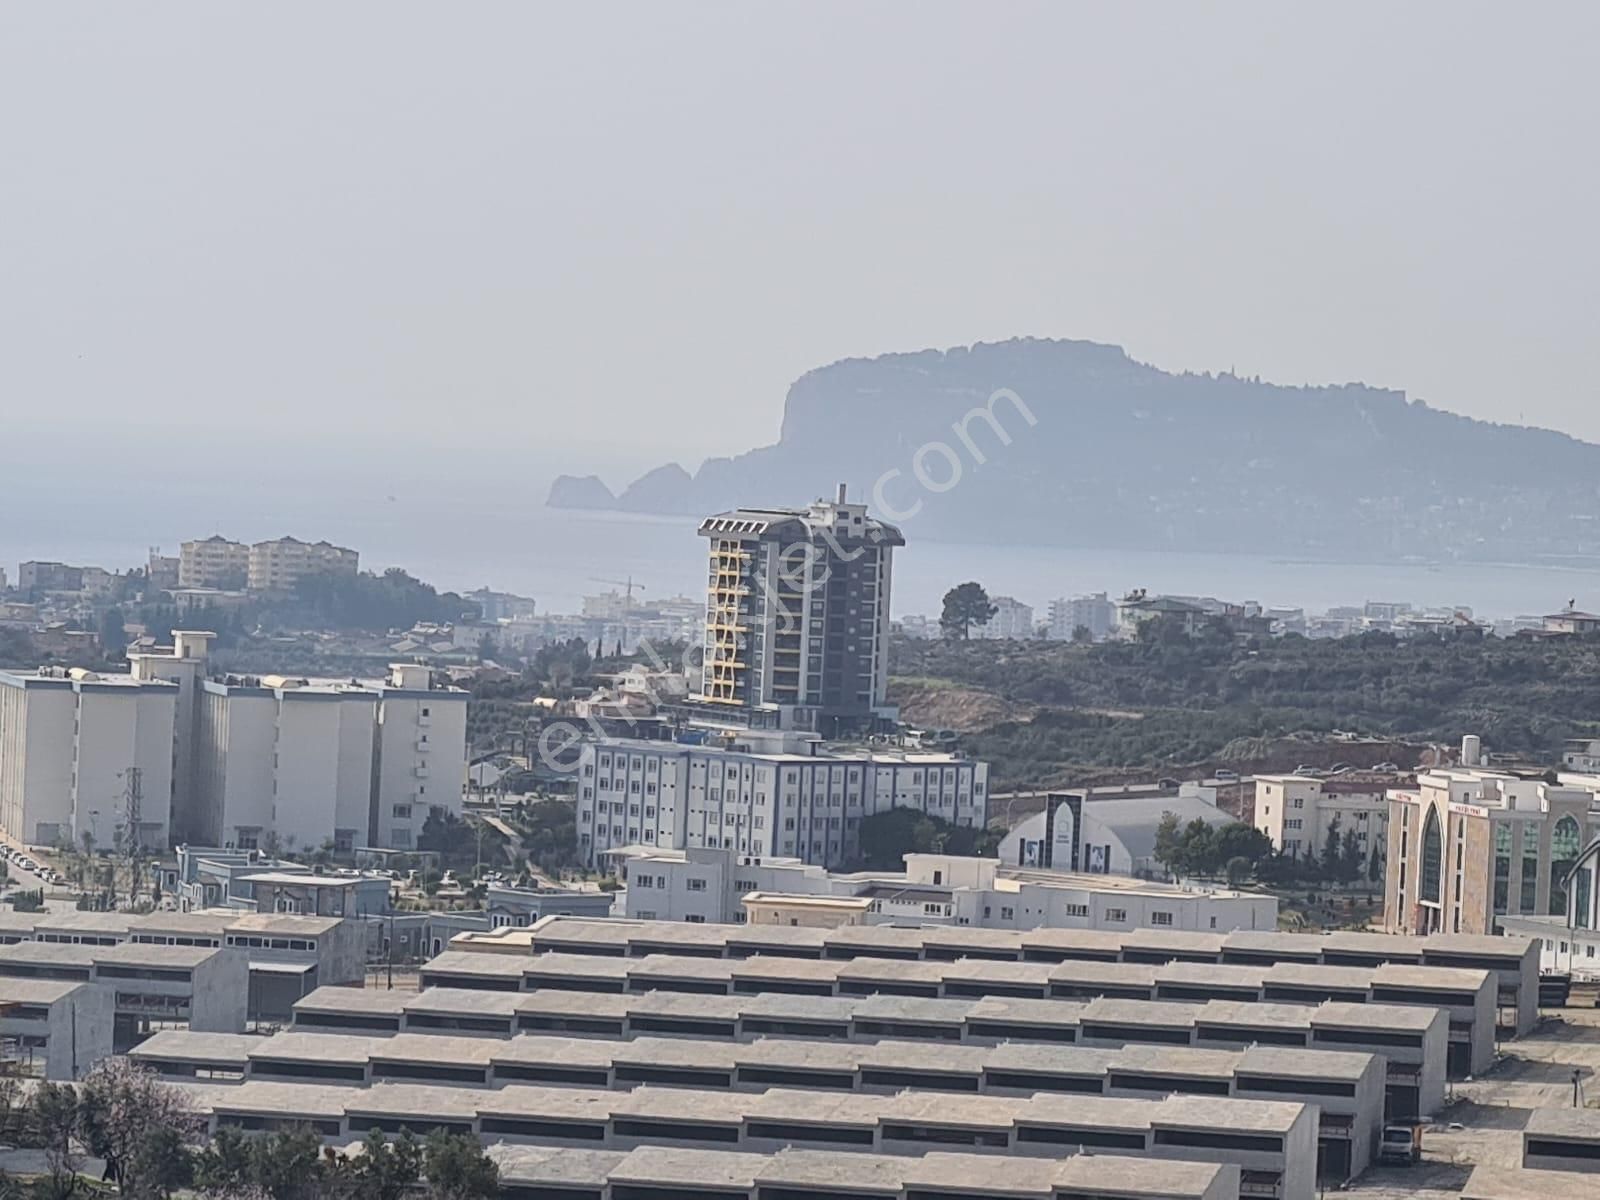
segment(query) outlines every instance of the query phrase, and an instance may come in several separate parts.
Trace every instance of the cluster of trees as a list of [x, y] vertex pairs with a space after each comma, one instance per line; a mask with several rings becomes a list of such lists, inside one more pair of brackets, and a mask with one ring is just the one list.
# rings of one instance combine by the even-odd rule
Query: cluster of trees
[[1351, 884], [1365, 878], [1371, 883], [1382, 879], [1384, 859], [1380, 851], [1369, 856], [1359, 844], [1355, 830], [1341, 831], [1337, 818], [1331, 823], [1321, 854], [1299, 858], [1276, 851], [1266, 835], [1250, 825], [1236, 821], [1214, 826], [1197, 817], [1185, 825], [1171, 811], [1164, 813], [1157, 829], [1154, 857], [1175, 876], [1224, 878], [1235, 887], [1253, 878], [1265, 884], [1292, 885], [1317, 882]]
[[[1242, 739], [1343, 731], [1396, 740], [1454, 743], [1466, 731], [1479, 733], [1498, 750], [1549, 755], [1568, 737], [1600, 735], [1600, 637], [1540, 641], [1517, 639], [1405, 639], [1377, 632], [1336, 639], [1157, 636], [1145, 641], [1090, 644], [1040, 640], [1017, 642], [899, 639], [891, 656], [897, 675], [989, 691], [1039, 708], [1035, 719], [991, 727], [963, 744], [995, 763], [998, 787], [1082, 778], [1085, 767], [1156, 769], [1224, 763], [1229, 743]], [[1138, 719], [1098, 714], [1133, 713]]]
[[[42, 1081], [27, 1089], [15, 1075], [0, 1079], [0, 1140], [42, 1152], [47, 1172], [32, 1193], [53, 1200], [94, 1193], [79, 1177], [87, 1157], [102, 1159], [119, 1195], [137, 1200], [166, 1200], [178, 1193], [219, 1200], [394, 1200], [413, 1196], [439, 1200], [489, 1200], [499, 1194], [498, 1170], [475, 1137], [436, 1133], [421, 1142], [406, 1132], [392, 1142], [377, 1131], [367, 1136], [360, 1153], [344, 1156], [324, 1149], [319, 1135], [309, 1130], [280, 1132], [254, 1137], [227, 1128], [208, 1141], [205, 1120], [191, 1108], [185, 1095], [124, 1058], [112, 1058], [97, 1064], [79, 1086]], [[0, 1197], [25, 1195], [15, 1180], [0, 1176]]]
[[900, 870], [904, 868], [903, 856], [908, 853], [944, 853], [967, 856], [995, 857], [1003, 832], [981, 827], [959, 826], [943, 819], [908, 807], [898, 807], [862, 818], [859, 829], [860, 862], [853, 869], [882, 870]]
[[443, 623], [459, 621], [464, 613], [475, 612], [477, 607], [454, 592], [442, 593], [399, 568], [391, 568], [380, 574], [361, 572], [353, 576], [333, 573], [310, 574], [298, 582], [292, 599], [268, 605], [260, 615], [266, 623], [299, 627], [372, 630], [377, 631], [408, 628], [419, 621]]

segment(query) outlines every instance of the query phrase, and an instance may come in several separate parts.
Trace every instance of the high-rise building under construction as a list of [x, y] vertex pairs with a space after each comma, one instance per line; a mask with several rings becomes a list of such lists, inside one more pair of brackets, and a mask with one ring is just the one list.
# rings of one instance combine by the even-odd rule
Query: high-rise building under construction
[[705, 518], [698, 531], [708, 540], [708, 591], [700, 708], [708, 715], [749, 726], [809, 730], [831, 737], [865, 730], [898, 715], [886, 702], [892, 551], [905, 542], [898, 528], [867, 516], [866, 505], [847, 503], [842, 485], [835, 501], [820, 500], [803, 509], [738, 509]]

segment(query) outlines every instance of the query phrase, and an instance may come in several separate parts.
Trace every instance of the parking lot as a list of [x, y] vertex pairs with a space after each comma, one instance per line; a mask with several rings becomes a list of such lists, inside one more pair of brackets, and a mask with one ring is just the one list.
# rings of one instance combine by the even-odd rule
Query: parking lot
[[[1368, 1171], [1348, 1193], [1369, 1200], [1456, 1200], [1476, 1165], [1517, 1169], [1521, 1160], [1521, 1132], [1533, 1108], [1573, 1105], [1573, 1072], [1578, 1070], [1581, 1097], [1588, 1106], [1600, 1108], [1600, 1011], [1595, 1008], [1596, 988], [1574, 986], [1569, 1007], [1550, 1011], [1531, 1035], [1502, 1045], [1502, 1057], [1485, 1077], [1450, 1084], [1450, 1103], [1424, 1135], [1422, 1163], [1409, 1167], [1378, 1167]], [[1571, 1197], [1600, 1197], [1600, 1177], [1572, 1173]]]

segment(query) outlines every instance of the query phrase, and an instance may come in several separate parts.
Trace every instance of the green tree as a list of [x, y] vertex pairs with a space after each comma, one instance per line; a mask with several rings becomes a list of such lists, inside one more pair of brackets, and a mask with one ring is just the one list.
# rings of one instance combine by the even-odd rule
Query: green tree
[[943, 631], [947, 637], [967, 640], [972, 626], [985, 626], [999, 609], [990, 602], [988, 595], [979, 583], [969, 581], [957, 585], [945, 594], [940, 622]]
[[160, 1081], [153, 1072], [124, 1058], [107, 1058], [94, 1065], [79, 1088], [78, 1129], [81, 1140], [91, 1153], [104, 1159], [122, 1194], [148, 1200], [165, 1197], [190, 1180], [188, 1145], [197, 1140], [204, 1125], [180, 1090]]
[[1182, 841], [1179, 819], [1174, 811], [1168, 810], [1162, 814], [1157, 827], [1153, 852], [1153, 857], [1173, 875], [1180, 874], [1184, 865]]
[[1358, 880], [1363, 872], [1362, 850], [1359, 844], [1357, 831], [1352, 828], [1345, 831], [1342, 839], [1339, 866], [1339, 878], [1341, 882], [1352, 883]]
[[440, 1200], [493, 1200], [500, 1195], [498, 1167], [486, 1154], [478, 1138], [472, 1135], [452, 1134], [437, 1130], [426, 1139], [423, 1156], [423, 1170], [427, 1180], [429, 1195]]
[[361, 1152], [348, 1159], [344, 1171], [348, 1184], [346, 1190], [353, 1200], [403, 1200], [420, 1180], [423, 1166], [423, 1147], [408, 1130], [390, 1142], [381, 1131], [374, 1129], [363, 1139]]
[[1212, 826], [1203, 819], [1196, 817], [1185, 827], [1182, 836], [1183, 856], [1190, 874], [1215, 875], [1221, 867], [1216, 833]]
[[1383, 848], [1380, 846], [1375, 848], [1368, 862], [1367, 873], [1369, 882], [1376, 883], [1384, 880], [1386, 862], [1386, 858]]
[[78, 1123], [78, 1097], [73, 1085], [46, 1081], [35, 1087], [30, 1106], [30, 1120], [36, 1141], [44, 1153], [48, 1172], [47, 1195], [53, 1200], [65, 1200], [75, 1192], [78, 1182], [77, 1173], [81, 1165], [76, 1139]]
[[1249, 879], [1252, 869], [1252, 864], [1251, 860], [1242, 856], [1234, 856], [1228, 860], [1225, 868], [1227, 881], [1230, 887], [1238, 889]]
[[114, 606], [106, 611], [101, 618], [99, 630], [99, 638], [103, 656], [109, 659], [119, 659], [123, 657], [127, 648], [127, 639], [124, 627], [126, 619], [123, 609]]
[[1238, 821], [1233, 821], [1217, 828], [1214, 834], [1218, 859], [1225, 864], [1235, 857], [1241, 857], [1252, 865], [1272, 854], [1272, 846], [1269, 838], [1251, 825]]
[[1079, 623], [1071, 630], [1071, 642], [1080, 645], [1093, 643], [1094, 639], [1093, 633], [1088, 626]]
[[1339, 879], [1343, 872], [1340, 826], [1340, 818], [1335, 816], [1329, 824], [1322, 851], [1320, 865], [1324, 878], [1331, 881]]

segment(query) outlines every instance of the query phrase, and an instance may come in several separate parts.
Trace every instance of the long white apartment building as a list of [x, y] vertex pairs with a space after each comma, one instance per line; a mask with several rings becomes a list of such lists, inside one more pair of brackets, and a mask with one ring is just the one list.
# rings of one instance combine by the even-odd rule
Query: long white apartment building
[[607, 852], [626, 846], [667, 849], [726, 849], [745, 854], [789, 856], [811, 864], [836, 865], [852, 859], [858, 851], [860, 820], [896, 807], [909, 807], [961, 826], [982, 826], [987, 820], [988, 764], [950, 754], [892, 751], [875, 748], [829, 748], [814, 736], [742, 730], [717, 746], [611, 739], [584, 744], [579, 757], [576, 812], [579, 852], [590, 865], [603, 865]]
[[623, 915], [629, 918], [724, 924], [770, 921], [782, 924], [836, 923], [840, 915], [815, 915], [805, 902], [821, 897], [866, 901], [848, 920], [857, 923], [1025, 930], [1045, 928], [1128, 930], [1146, 928], [1227, 932], [1276, 929], [1278, 902], [1273, 896], [1223, 888], [1201, 889], [1133, 879], [1008, 867], [993, 859], [937, 854], [906, 854], [904, 871], [837, 873], [790, 858], [763, 857], [726, 850], [632, 850], [615, 851], [609, 858], [627, 885], [621, 894]]
[[399, 663], [384, 680], [351, 682], [274, 677], [210, 679], [207, 656], [210, 632], [177, 631], [171, 647], [131, 655], [128, 676], [74, 671], [0, 672], [0, 832], [17, 844], [50, 845], [91, 835], [96, 846], [109, 846], [122, 836], [136, 779], [141, 838], [154, 849], [179, 841], [237, 849], [261, 849], [270, 833], [284, 847], [314, 848], [331, 839], [341, 853], [363, 846], [412, 850], [434, 808], [459, 814], [466, 781], [466, 691], [434, 685], [428, 667]]
[[440, 809], [459, 815], [466, 775], [466, 692], [431, 687], [431, 672], [424, 666], [397, 665], [381, 684], [297, 679], [274, 676], [245, 680], [205, 681], [201, 688], [194, 768], [195, 806], [187, 830], [191, 841], [237, 850], [259, 849], [270, 832], [283, 847], [317, 847], [330, 838], [339, 854], [363, 845], [405, 850], [416, 846], [431, 810]]
[[15, 842], [47, 846], [65, 840], [81, 845], [86, 835], [96, 846], [109, 847], [123, 839], [136, 806], [139, 837], [146, 846], [163, 849], [167, 844], [174, 775], [173, 731], [178, 689], [169, 683], [77, 669], [44, 669], [30, 672], [0, 671], [0, 831]]

